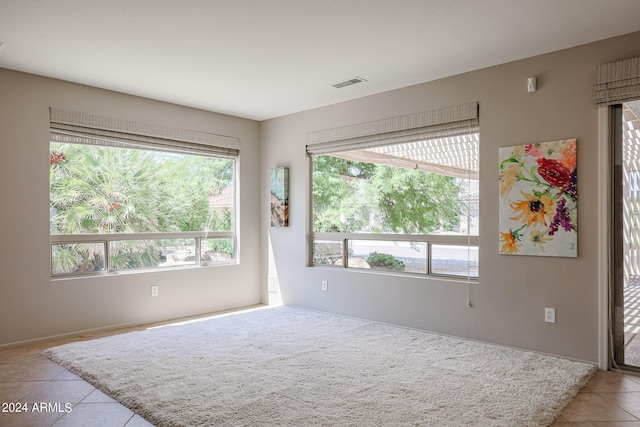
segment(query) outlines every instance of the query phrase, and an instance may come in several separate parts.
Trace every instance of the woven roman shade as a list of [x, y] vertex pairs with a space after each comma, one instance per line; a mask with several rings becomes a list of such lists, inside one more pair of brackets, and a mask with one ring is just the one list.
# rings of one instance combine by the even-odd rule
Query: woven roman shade
[[640, 99], [640, 58], [628, 59], [601, 65], [596, 68], [594, 79], [594, 101], [598, 104], [610, 105], [638, 99]]
[[100, 116], [81, 112], [50, 108], [50, 121], [51, 141], [63, 143], [71, 143], [140, 149], [185, 154], [190, 154], [230, 158], [238, 156], [240, 149], [240, 142], [238, 138], [196, 131], [142, 123], [116, 118]]
[[479, 126], [479, 104], [474, 102], [461, 105], [425, 112], [379, 120], [351, 126], [320, 131], [307, 134], [307, 153], [312, 156], [323, 155], [330, 155], [356, 161], [385, 164], [393, 166], [417, 169], [452, 176], [465, 178], [478, 176]]

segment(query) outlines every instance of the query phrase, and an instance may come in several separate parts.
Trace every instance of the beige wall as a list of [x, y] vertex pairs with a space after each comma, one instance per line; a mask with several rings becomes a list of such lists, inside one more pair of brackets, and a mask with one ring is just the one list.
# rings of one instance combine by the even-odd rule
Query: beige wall
[[[257, 122], [183, 107], [51, 79], [0, 69], [0, 210], [0, 346], [50, 336], [95, 328], [160, 320], [259, 303], [262, 297], [260, 274], [260, 219], [254, 213], [258, 211], [259, 151]], [[133, 274], [121, 274], [105, 277], [50, 281], [49, 275], [48, 162], [49, 142], [49, 106], [238, 137], [241, 141], [240, 176], [241, 194], [240, 265]], [[159, 285], [159, 297], [150, 298], [150, 284]]]
[[[640, 55], [640, 33], [502, 65], [331, 106], [262, 122], [260, 126], [262, 194], [262, 224], [268, 224], [268, 173], [272, 166], [290, 167], [290, 227], [286, 229], [266, 229], [264, 246], [270, 245], [274, 255], [273, 267], [268, 270], [271, 276], [277, 275], [283, 299], [286, 304], [409, 326], [437, 332], [529, 349], [597, 363], [599, 345], [598, 330], [598, 200], [597, 189], [598, 110], [592, 101], [593, 70], [596, 65]], [[305, 151], [305, 133], [466, 103], [480, 101], [480, 281], [469, 288], [474, 308], [467, 308], [467, 284], [441, 280], [373, 274], [361, 271], [306, 266], [309, 207], [308, 198], [309, 172]], [[579, 254], [578, 259], [498, 255], [498, 147], [569, 138], [578, 138]], [[544, 307], [556, 307], [557, 324], [544, 323]], [[527, 79], [537, 75], [538, 91], [527, 93]], [[329, 280], [329, 292], [321, 292], [321, 280]]]

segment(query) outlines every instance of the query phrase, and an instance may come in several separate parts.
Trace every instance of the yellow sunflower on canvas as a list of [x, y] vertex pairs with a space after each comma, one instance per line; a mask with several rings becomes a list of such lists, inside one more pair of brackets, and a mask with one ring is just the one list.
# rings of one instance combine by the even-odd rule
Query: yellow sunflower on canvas
[[515, 215], [510, 219], [528, 224], [527, 227], [534, 226], [538, 224], [542, 225], [546, 227], [550, 223], [553, 216], [553, 206], [554, 202], [546, 195], [537, 196], [533, 194], [527, 194], [521, 191], [521, 193], [525, 200], [511, 202], [510, 206]]

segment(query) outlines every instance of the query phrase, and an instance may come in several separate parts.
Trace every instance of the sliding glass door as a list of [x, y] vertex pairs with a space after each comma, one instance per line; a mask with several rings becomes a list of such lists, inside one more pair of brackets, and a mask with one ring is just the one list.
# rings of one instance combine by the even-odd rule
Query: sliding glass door
[[611, 107], [614, 161], [614, 204], [613, 209], [614, 227], [613, 245], [614, 249], [613, 294], [613, 324], [614, 356], [615, 366], [640, 370], [640, 101], [632, 101]]

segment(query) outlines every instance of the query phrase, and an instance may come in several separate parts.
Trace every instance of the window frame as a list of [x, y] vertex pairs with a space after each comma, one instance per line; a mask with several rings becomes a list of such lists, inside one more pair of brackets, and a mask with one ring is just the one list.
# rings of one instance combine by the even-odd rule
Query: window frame
[[[457, 106], [423, 113], [391, 118], [340, 128], [324, 130], [307, 134], [307, 155], [308, 203], [309, 211], [307, 220], [308, 228], [307, 252], [307, 267], [342, 268], [346, 270], [365, 272], [375, 274], [389, 274], [416, 277], [427, 277], [475, 283], [479, 282], [479, 258], [477, 275], [472, 276], [468, 267], [466, 275], [448, 274], [433, 271], [432, 245], [460, 246], [466, 248], [475, 248], [479, 252], [480, 235], [470, 235], [365, 233], [331, 232], [318, 232], [314, 231], [313, 156], [325, 155], [365, 147], [379, 147], [413, 141], [435, 139], [439, 137], [477, 133], [479, 138], [479, 103], [475, 102]], [[373, 240], [389, 242], [411, 242], [424, 243], [426, 248], [426, 273], [396, 271], [379, 269], [367, 269], [349, 266], [349, 243], [353, 240]], [[315, 240], [338, 242], [341, 246], [342, 265], [318, 264], [314, 263], [314, 244]], [[430, 137], [424, 135], [436, 135]]]
[[[134, 149], [232, 160], [233, 164], [234, 205], [231, 221], [231, 230], [223, 231], [193, 231], [117, 233], [55, 234], [50, 233], [49, 259], [50, 263], [49, 269], [51, 280], [64, 279], [74, 277], [97, 277], [116, 274], [133, 274], [147, 272], [156, 272], [179, 269], [231, 265], [239, 264], [239, 241], [238, 237], [240, 224], [239, 193], [240, 146], [238, 138], [182, 129], [178, 129], [134, 122], [128, 120], [98, 116], [65, 110], [50, 108], [51, 124], [50, 148], [52, 142], [79, 145]], [[110, 263], [110, 242], [139, 240], [154, 241], [172, 239], [194, 239], [194, 262], [189, 264], [177, 264], [173, 265], [112, 270]], [[53, 273], [53, 260], [54, 246], [68, 244], [87, 244], [89, 243], [102, 245], [104, 256], [104, 268], [100, 270]], [[228, 239], [232, 241], [232, 252], [229, 260], [203, 261], [201, 251], [203, 240]]]
[[[432, 271], [432, 245], [438, 245], [457, 246], [465, 248], [474, 247], [479, 249], [479, 236], [427, 234], [400, 234], [378, 233], [363, 233], [317, 232], [311, 231], [310, 236], [310, 243], [308, 247], [308, 267], [317, 267], [340, 268], [377, 273], [389, 273], [414, 276], [427, 276], [432, 277], [469, 280], [475, 282], [479, 281], [479, 276], [437, 273]], [[376, 241], [418, 243], [425, 243], [426, 251], [425, 255], [427, 266], [425, 274], [419, 273], [392, 271], [387, 271], [380, 269], [365, 269], [349, 266], [349, 256], [348, 252], [349, 244], [351, 240], [364, 241]], [[314, 254], [313, 249], [315, 240], [330, 241], [341, 243], [342, 265], [314, 264]]]
[[[220, 231], [204, 233], [200, 232], [166, 232], [144, 233], [118, 233], [50, 235], [50, 254], [53, 255], [53, 247], [57, 245], [92, 243], [103, 245], [105, 267], [101, 270], [88, 272], [53, 273], [53, 256], [50, 257], [50, 270], [52, 278], [63, 278], [83, 276], [97, 276], [134, 273], [138, 272], [161, 271], [175, 269], [193, 268], [203, 266], [235, 265], [239, 263], [237, 237], [235, 231]], [[110, 242], [132, 240], [164, 240], [167, 239], [195, 239], [195, 260], [194, 264], [121, 270], [112, 270], [109, 262]], [[233, 241], [233, 251], [231, 259], [227, 261], [201, 261], [201, 240], [219, 239], [229, 239]]]

